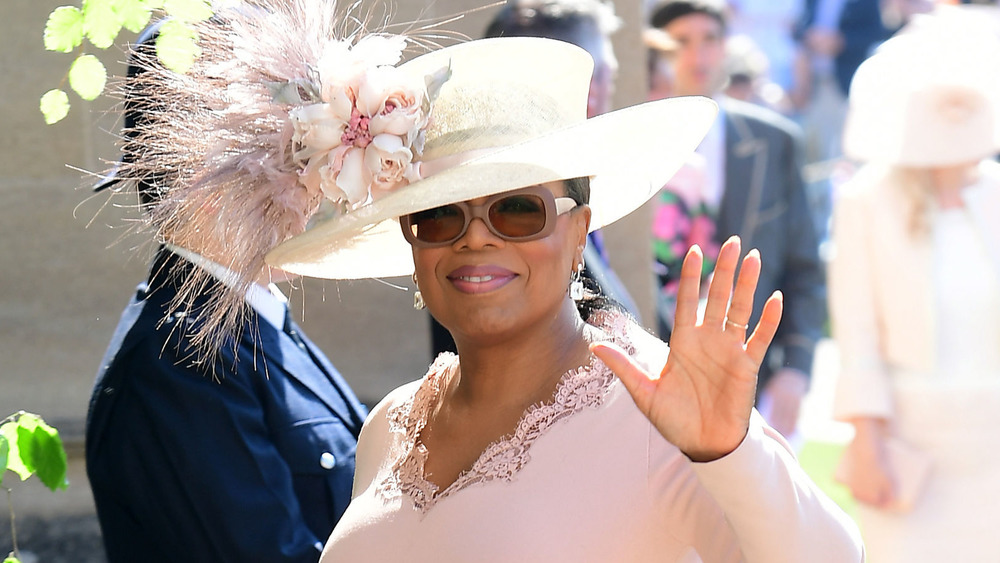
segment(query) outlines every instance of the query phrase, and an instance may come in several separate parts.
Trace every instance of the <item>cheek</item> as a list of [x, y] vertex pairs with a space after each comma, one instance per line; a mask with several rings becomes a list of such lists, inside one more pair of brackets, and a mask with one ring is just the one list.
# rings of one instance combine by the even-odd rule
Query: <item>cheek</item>
[[415, 275], [419, 281], [422, 291], [428, 291], [435, 277], [435, 267], [439, 260], [439, 252], [435, 249], [421, 249], [414, 247], [412, 253], [413, 258]]
[[571, 272], [576, 251], [576, 246], [567, 243], [569, 231], [563, 226], [545, 240], [537, 241], [535, 245], [526, 245], [522, 250], [522, 255], [525, 261], [529, 265], [534, 282], [543, 284], [555, 291], [562, 291], [562, 281], [568, 282]]

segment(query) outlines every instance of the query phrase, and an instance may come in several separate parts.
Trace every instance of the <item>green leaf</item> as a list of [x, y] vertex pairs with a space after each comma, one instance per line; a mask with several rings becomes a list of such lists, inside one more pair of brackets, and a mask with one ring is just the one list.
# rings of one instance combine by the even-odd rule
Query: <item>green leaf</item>
[[78, 57], [69, 70], [68, 78], [71, 87], [85, 100], [93, 100], [103, 92], [107, 78], [107, 73], [103, 64], [94, 56], [89, 54]]
[[71, 6], [61, 6], [50, 13], [44, 30], [43, 37], [45, 49], [55, 51], [67, 53], [71, 52], [82, 43], [83, 35], [83, 14], [78, 8]]
[[19, 449], [18, 431], [20, 427], [19, 423], [11, 421], [0, 425], [0, 433], [6, 440], [9, 446], [7, 465], [7, 469], [18, 475], [23, 482], [33, 474], [25, 465], [21, 457]]
[[31, 446], [27, 448], [21, 447], [21, 455], [25, 460], [25, 465], [33, 471], [46, 487], [53, 491], [61, 488], [65, 489], [68, 485], [66, 478], [67, 466], [67, 460], [65, 450], [57, 430], [39, 419], [36, 427], [32, 431], [24, 428], [19, 429], [19, 445], [26, 439]]
[[40, 100], [40, 109], [44, 117], [46, 124], [53, 124], [62, 120], [68, 113], [70, 106], [68, 96], [63, 90], [57, 89], [52, 89], [42, 96]]
[[175, 72], [186, 73], [193, 65], [196, 58], [202, 53], [197, 43], [197, 32], [190, 26], [178, 20], [169, 20], [161, 27], [159, 36], [156, 41], [156, 48], [158, 57], [165, 67]]
[[6, 471], [7, 467], [7, 462], [9, 449], [9, 445], [7, 440], [4, 436], [0, 435], [0, 477]]
[[6, 558], [3, 563], [21, 563], [20, 560], [12, 556]]
[[191, 22], [203, 21], [208, 19], [214, 15], [208, 0], [165, 0], [163, 6], [165, 12], [174, 18], [182, 21]]
[[112, 8], [118, 17], [123, 27], [134, 33], [138, 33], [143, 30], [150, 20], [152, 9], [147, 2], [140, 0], [112, 0]]
[[93, 45], [101, 49], [106, 49], [112, 45], [122, 27], [122, 21], [120, 17], [112, 8], [112, 0], [83, 0], [83, 31]]

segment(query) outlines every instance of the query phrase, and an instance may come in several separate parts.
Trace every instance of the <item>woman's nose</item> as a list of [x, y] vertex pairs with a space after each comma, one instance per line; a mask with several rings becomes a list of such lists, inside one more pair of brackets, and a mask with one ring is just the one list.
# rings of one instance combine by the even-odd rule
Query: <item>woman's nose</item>
[[456, 247], [461, 248], [478, 249], [490, 246], [498, 247], [502, 245], [504, 241], [492, 232], [486, 224], [484, 219], [475, 216], [471, 221], [466, 231], [462, 237], [456, 241]]

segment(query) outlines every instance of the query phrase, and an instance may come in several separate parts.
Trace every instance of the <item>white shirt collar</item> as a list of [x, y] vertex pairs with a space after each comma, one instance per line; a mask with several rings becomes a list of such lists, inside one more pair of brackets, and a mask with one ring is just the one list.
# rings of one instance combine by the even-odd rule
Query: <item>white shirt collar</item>
[[[278, 330], [282, 330], [288, 305], [288, 299], [274, 283], [270, 284], [266, 287], [254, 282], [247, 290], [245, 298], [248, 304], [269, 324]], [[238, 278], [236, 273], [226, 267], [187, 249], [170, 244], [164, 244], [168, 250], [207, 272], [229, 288], [235, 288]]]
[[[725, 158], [726, 154], [725, 147], [726, 138], [725, 123], [725, 116], [720, 104], [719, 114], [696, 151], [705, 158], [705, 181], [703, 187], [703, 198], [713, 209], [718, 209], [721, 203], [725, 186]], [[721, 98], [716, 97], [717, 101]]]

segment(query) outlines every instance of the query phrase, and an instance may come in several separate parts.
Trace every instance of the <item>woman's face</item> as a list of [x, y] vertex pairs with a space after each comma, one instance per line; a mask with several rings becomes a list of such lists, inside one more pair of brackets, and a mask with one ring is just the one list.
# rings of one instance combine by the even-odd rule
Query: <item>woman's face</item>
[[[456, 340], [483, 338], [500, 340], [547, 319], [550, 323], [568, 300], [567, 289], [572, 272], [581, 259], [590, 220], [590, 209], [586, 206], [579, 206], [557, 217], [554, 231], [548, 237], [524, 242], [510, 242], [492, 233], [481, 219], [473, 219], [464, 235], [450, 245], [428, 248], [413, 246], [413, 257], [420, 290], [430, 312], [440, 323], [451, 331]], [[563, 181], [543, 184], [556, 198], [566, 196]], [[486, 197], [468, 201], [473, 205], [482, 204]]]

